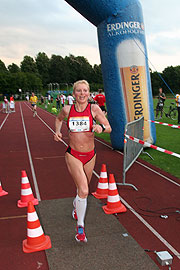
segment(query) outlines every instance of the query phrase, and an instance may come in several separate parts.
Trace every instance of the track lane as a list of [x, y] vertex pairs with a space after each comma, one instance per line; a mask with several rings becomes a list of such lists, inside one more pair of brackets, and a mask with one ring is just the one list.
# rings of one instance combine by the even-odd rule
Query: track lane
[[[44, 251], [30, 254], [25, 254], [22, 250], [22, 242], [27, 236], [27, 208], [17, 208], [17, 202], [20, 198], [21, 190], [21, 170], [26, 170], [33, 193], [34, 193], [34, 189], [29, 161], [22, 124], [20, 112], [19, 101], [16, 104], [16, 113], [10, 113], [0, 132], [0, 140], [1, 144], [0, 159], [0, 179], [3, 185], [3, 189], [8, 191], [8, 195], [1, 197], [0, 198], [0, 269], [13, 270], [11, 269], [26, 270], [38, 269], [38, 265], [41, 264], [41, 270], [48, 270], [49, 268], [47, 262], [46, 256]], [[0, 122], [2, 117], [0, 116]]]

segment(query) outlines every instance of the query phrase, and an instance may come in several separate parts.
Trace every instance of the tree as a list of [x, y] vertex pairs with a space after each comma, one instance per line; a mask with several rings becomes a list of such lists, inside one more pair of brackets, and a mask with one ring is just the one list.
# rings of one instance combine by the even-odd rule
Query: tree
[[8, 72], [7, 71], [7, 69], [4, 63], [4, 61], [3, 63], [0, 59], [0, 73]]
[[13, 63], [12, 64], [8, 66], [8, 69], [10, 73], [15, 73], [20, 72], [20, 68], [18, 67], [19, 66]]
[[58, 55], [52, 55], [50, 61], [50, 66], [49, 70], [50, 80], [53, 84], [54, 83], [66, 82], [66, 76], [64, 64], [64, 60], [63, 57], [62, 57]]
[[93, 75], [94, 75], [92, 66], [91, 66], [86, 58], [82, 56], [75, 57], [74, 55], [70, 54], [70, 55], [65, 57], [65, 65], [67, 74], [66, 76], [68, 84], [78, 80], [84, 79], [91, 83], [94, 79]]
[[47, 87], [47, 84], [50, 83], [50, 77], [49, 73], [50, 65], [50, 61], [47, 55], [43, 52], [39, 52], [36, 58], [36, 63], [38, 71], [38, 72], [40, 75], [42, 80], [43, 86], [43, 88]]
[[42, 80], [35, 74], [26, 72], [25, 74], [27, 81], [27, 85], [26, 92], [27, 90], [30, 91], [34, 91], [36, 93], [42, 90], [43, 89]]
[[159, 93], [159, 88], [162, 87], [162, 83], [163, 83], [161, 78], [161, 74], [157, 72], [152, 72], [150, 73], [151, 77], [152, 90], [153, 96], [157, 96]]
[[38, 74], [38, 71], [37, 66], [33, 58], [29, 56], [24, 56], [24, 58], [20, 65], [21, 69], [22, 72], [26, 72]]
[[101, 69], [101, 65], [97, 65], [95, 64], [93, 69], [94, 73], [94, 82], [102, 84], [103, 82], [102, 73]]

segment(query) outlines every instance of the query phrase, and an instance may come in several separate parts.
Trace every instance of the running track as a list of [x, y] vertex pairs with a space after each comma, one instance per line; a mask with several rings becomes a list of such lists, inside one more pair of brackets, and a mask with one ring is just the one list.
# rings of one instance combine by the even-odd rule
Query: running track
[[[0, 140], [1, 144], [0, 159], [0, 179], [2, 186], [9, 194], [0, 198], [0, 269], [12, 270], [13, 268], [30, 270], [34, 269], [49, 270], [45, 253], [44, 251], [28, 254], [23, 253], [22, 248], [22, 242], [26, 237], [26, 208], [17, 208], [17, 202], [20, 198], [21, 178], [21, 170], [26, 170], [27, 175], [34, 195], [39, 201], [70, 197], [75, 196], [76, 191], [66, 167], [64, 159], [64, 154], [67, 143], [67, 129], [65, 123], [62, 128], [64, 143], [58, 143], [53, 140], [53, 133], [55, 116], [38, 108], [38, 117], [33, 118], [30, 106], [24, 102], [16, 102], [16, 113], [12, 113], [8, 115], [0, 113]], [[128, 211], [123, 214], [118, 214], [117, 217], [121, 223], [144, 249], [149, 249], [148, 255], [158, 264], [159, 269], [167, 269], [167, 267], [161, 267], [156, 260], [156, 254], [150, 250], [160, 251], [166, 250], [173, 255], [173, 261], [172, 270], [180, 270], [180, 213], [174, 211], [180, 210], [180, 198], [179, 200], [180, 183], [179, 179], [161, 171], [138, 159], [127, 173], [126, 182], [131, 183], [137, 187], [138, 191], [133, 190], [131, 187], [126, 187], [118, 186], [119, 191], [122, 203], [127, 207]], [[90, 192], [95, 191], [102, 164], [106, 163], [108, 174], [113, 173], [117, 182], [121, 182], [122, 174], [123, 154], [117, 151], [113, 151], [110, 145], [96, 138], [97, 160], [90, 188]], [[161, 213], [169, 215], [167, 219], [159, 217]], [[156, 213], [142, 211], [142, 209], [156, 210]], [[162, 210], [157, 213], [159, 209], [166, 209]], [[168, 158], [176, 158], [171, 156]]]

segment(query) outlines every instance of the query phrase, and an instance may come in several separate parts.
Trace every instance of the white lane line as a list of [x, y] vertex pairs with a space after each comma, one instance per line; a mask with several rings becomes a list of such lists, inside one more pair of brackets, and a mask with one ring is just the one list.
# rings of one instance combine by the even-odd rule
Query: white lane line
[[9, 115], [9, 113], [8, 113], [5, 118], [0, 127], [0, 131], [1, 130]]
[[159, 240], [179, 259], [180, 259], [180, 253], [167, 242], [154, 228], [139, 215], [122, 197], [121, 196], [121, 200], [124, 205], [126, 205], [127, 209], [128, 207], [130, 211], [145, 225]]
[[22, 121], [24, 132], [26, 144], [27, 149], [28, 153], [29, 160], [32, 174], [34, 186], [35, 188], [36, 196], [39, 202], [40, 200], [41, 202], [40, 194], [38, 186], [36, 177], [35, 173], [32, 159], [29, 145], [27, 134], [24, 121], [23, 115], [21, 107], [21, 103], [20, 105], [20, 109]]
[[[139, 215], [122, 197], [121, 196], [121, 200], [132, 213], [147, 227], [161, 242], [179, 259], [180, 259], [180, 253], [163, 238], [154, 228]], [[108, 145], [103, 142], [102, 142], [97, 139], [97, 141], [98, 141], [110, 148], [113, 149], [112, 147]], [[44, 122], [48, 128], [54, 133], [55, 133], [46, 123], [42, 120], [43, 124]], [[100, 177], [94, 170], [93, 172], [97, 178], [101, 178]], [[122, 154], [121, 152], [117, 151], [118, 153]], [[38, 116], [40, 120], [42, 119], [39, 116]]]

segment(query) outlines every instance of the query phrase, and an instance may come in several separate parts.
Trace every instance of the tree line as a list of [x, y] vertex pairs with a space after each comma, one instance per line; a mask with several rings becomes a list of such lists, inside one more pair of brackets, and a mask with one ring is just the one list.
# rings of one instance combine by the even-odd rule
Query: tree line
[[[77, 56], [71, 55], [63, 57], [59, 55], [52, 55], [50, 59], [44, 52], [39, 52], [35, 58], [35, 59], [30, 56], [25, 55], [19, 66], [13, 63], [7, 67], [0, 59], [0, 93], [4, 95], [18, 94], [20, 88], [24, 93], [33, 91], [37, 92], [44, 93], [48, 90], [48, 85], [53, 83], [58, 85], [65, 84], [73, 84], [74, 81], [81, 79], [86, 79], [90, 83], [92, 91], [95, 91], [99, 88], [103, 88], [103, 81], [101, 69], [101, 65], [96, 65], [92, 66], [85, 57], [81, 56]], [[162, 73], [154, 72], [150, 71], [153, 95], [158, 95], [158, 90], [161, 86], [166, 94], [170, 92], [167, 86], [168, 85], [175, 93], [179, 91], [180, 81], [180, 66], [175, 67], [171, 66], [164, 69]], [[166, 82], [165, 84], [163, 80]]]

